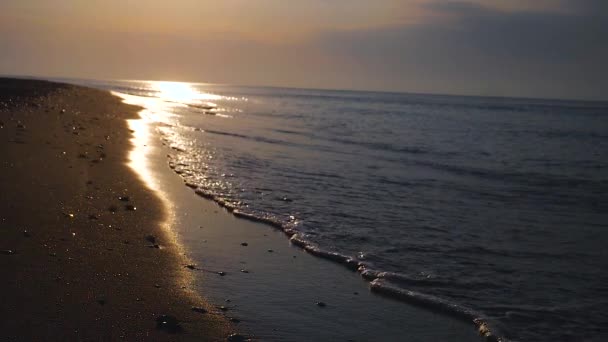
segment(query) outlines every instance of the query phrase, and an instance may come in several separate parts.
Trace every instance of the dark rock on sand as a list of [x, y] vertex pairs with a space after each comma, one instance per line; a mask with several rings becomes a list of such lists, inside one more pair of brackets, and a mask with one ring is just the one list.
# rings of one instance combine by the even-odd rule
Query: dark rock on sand
[[241, 246], [248, 246], [248, 243], [247, 242], [243, 242], [242, 244], [241, 242]]
[[157, 329], [165, 331], [169, 333], [177, 333], [182, 331], [182, 328], [179, 321], [176, 317], [170, 315], [166, 315], [165, 314], [158, 316], [156, 319], [157, 325]]
[[153, 244], [155, 244], [157, 241], [155, 236], [153, 235], [146, 235], [145, 238], [145, 240]]
[[326, 307], [326, 303], [325, 303], [321, 301], [320, 301], [316, 303], [317, 306], [322, 307]]
[[117, 198], [121, 201], [125, 202], [129, 202], [130, 200], [131, 199], [127, 196], [120, 196]]
[[207, 310], [205, 308], [199, 307], [192, 307], [191, 310], [195, 312], [203, 314], [207, 313]]
[[135, 206], [131, 205], [125, 205], [125, 209], [128, 211], [135, 211], [138, 209]]
[[187, 264], [189, 265], [185, 265], [184, 267], [192, 270], [196, 270], [196, 268], [197, 270], [196, 265], [192, 264]]
[[2, 250], [1, 249], [0, 254], [7, 255], [13, 255], [17, 253], [13, 250]]
[[217, 272], [217, 274], [221, 276], [225, 276], [227, 274], [225, 272], [221, 271]]
[[228, 336], [227, 341], [232, 342], [243, 342], [248, 340], [245, 336], [238, 334], [235, 333]]

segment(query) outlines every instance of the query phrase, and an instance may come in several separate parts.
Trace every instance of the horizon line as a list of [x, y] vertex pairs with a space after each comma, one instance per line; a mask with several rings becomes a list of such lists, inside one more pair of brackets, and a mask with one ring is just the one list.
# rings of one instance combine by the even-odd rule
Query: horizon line
[[21, 75], [11, 74], [0, 74], [0, 77], [33, 79], [50, 81], [57, 80], [105, 81], [124, 81], [147, 82], [167, 82], [186, 83], [204, 85], [243, 87], [249, 87], [302, 90], [314, 90], [344, 92], [357, 92], [378, 93], [408, 95], [423, 96], [454, 97], [465, 97], [512, 100], [558, 101], [563, 102], [579, 102], [600, 103], [608, 105], [608, 99], [582, 98], [535, 97], [531, 96], [517, 96], [495, 95], [445, 93], [428, 93], [412, 91], [390, 90], [372, 90], [340, 88], [322, 88], [304, 87], [277, 85], [260, 85], [244, 84], [222, 83], [194, 81], [184, 81], [155, 79], [126, 79], [118, 78], [114, 79], [81, 77], [51, 76]]

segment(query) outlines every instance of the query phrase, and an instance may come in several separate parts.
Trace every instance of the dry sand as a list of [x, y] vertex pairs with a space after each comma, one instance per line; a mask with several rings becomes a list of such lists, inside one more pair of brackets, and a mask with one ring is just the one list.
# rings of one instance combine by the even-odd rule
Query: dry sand
[[[0, 79], [0, 268], [2, 275], [0, 294], [0, 340], [7, 340], [183, 340], [223, 340], [233, 330], [226, 320], [189, 289], [191, 280], [184, 266], [186, 262], [179, 249], [162, 225], [166, 213], [159, 198], [141, 182], [126, 164], [130, 135], [125, 119], [136, 118], [138, 108], [126, 105], [106, 92], [79, 87], [36, 81]], [[173, 334], [157, 327], [156, 317], [163, 314], [171, 315], [180, 320], [181, 333]], [[211, 312], [203, 314], [191, 310], [193, 306], [204, 307]]]

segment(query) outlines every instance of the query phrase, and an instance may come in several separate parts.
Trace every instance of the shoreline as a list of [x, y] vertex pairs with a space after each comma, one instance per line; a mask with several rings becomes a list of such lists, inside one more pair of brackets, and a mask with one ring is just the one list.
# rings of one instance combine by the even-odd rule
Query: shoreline
[[[187, 261], [164, 225], [169, 213], [161, 200], [127, 165], [132, 132], [128, 129], [126, 119], [137, 119], [140, 108], [124, 104], [108, 92], [84, 87], [34, 80], [0, 79], [0, 152], [2, 156], [2, 177], [0, 181], [0, 199], [3, 205], [0, 215], [0, 266], [7, 276], [2, 283], [1, 334], [9, 340], [75, 340], [122, 339], [133, 340], [223, 340], [235, 328], [191, 288], [192, 276], [182, 267]], [[206, 314], [193, 311], [193, 307], [205, 308]], [[171, 317], [175, 317], [180, 323], [174, 324]], [[156, 324], [159, 317], [166, 323]]]
[[[388, 321], [371, 323], [378, 331], [376, 337], [394, 338], [406, 336], [411, 341], [438, 340], [467, 341], [480, 339], [479, 334], [488, 341], [497, 340], [484, 323], [475, 323], [472, 316], [453, 315], [443, 306], [428, 307], [422, 299], [407, 300], [375, 288], [357, 272], [351, 261], [346, 267], [337, 260], [328, 258], [301, 244], [275, 222], [268, 222], [243, 215], [223, 201], [217, 201], [184, 180], [175, 169], [171, 154], [176, 152], [164, 143], [153, 119], [158, 109], [153, 106], [140, 112], [141, 122], [133, 122], [134, 135], [142, 138], [136, 145], [137, 154], [147, 161], [146, 178], [154, 183], [174, 207], [175, 217], [172, 225], [178, 241], [184, 247], [193, 263], [193, 274], [200, 280], [196, 287], [218, 306], [227, 306], [227, 315], [255, 337], [272, 340], [297, 340], [303, 336], [314, 336], [322, 340], [350, 337], [355, 340], [372, 338], [368, 331], [349, 327], [343, 321], [339, 327], [327, 327], [327, 331], [336, 328], [344, 331], [323, 333], [300, 328], [299, 325], [323, 326], [322, 319], [333, 319], [325, 313], [317, 311], [315, 303], [321, 296], [336, 317], [358, 316], [348, 325], [366, 324], [365, 314]], [[290, 309], [306, 311], [307, 317], [299, 316], [297, 321], [289, 320], [281, 324], [272, 323], [288, 313]], [[282, 305], [275, 306], [252, 298], [264, 297], [272, 301], [282, 301]], [[126, 103], [141, 105], [133, 96], [126, 95], [122, 98]], [[302, 282], [311, 282], [311, 290], [301, 293]], [[395, 323], [394, 319], [409, 319], [406, 329], [401, 324]], [[322, 288], [325, 281], [343, 289]], [[282, 330], [304, 331], [300, 335]], [[416, 333], [403, 334], [404, 330], [411, 330]], [[392, 310], [397, 312], [393, 315], [386, 315]]]

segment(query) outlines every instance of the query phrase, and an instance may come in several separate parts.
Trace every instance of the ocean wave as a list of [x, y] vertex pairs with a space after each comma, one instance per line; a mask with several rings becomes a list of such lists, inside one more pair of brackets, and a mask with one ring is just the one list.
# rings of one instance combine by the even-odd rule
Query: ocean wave
[[[283, 221], [271, 214], [257, 214], [241, 207], [238, 202], [227, 200], [191, 182], [185, 182], [185, 185], [194, 190], [196, 194], [204, 198], [212, 200], [238, 218], [269, 225], [282, 231], [288, 237], [291, 244], [300, 248], [314, 256], [338, 263], [350, 270], [359, 272], [363, 278], [369, 281], [370, 288], [373, 292], [412, 304], [471, 323], [478, 331], [485, 341], [508, 341], [497, 333], [487, 318], [471, 309], [438, 297], [420, 292], [410, 290], [404, 285], [429, 286], [449, 286], [444, 280], [416, 278], [397, 273], [374, 270], [371, 265], [354, 257], [336, 252], [323, 249], [306, 239], [302, 235], [290, 221]], [[463, 284], [463, 286], [472, 286], [476, 284]], [[400, 287], [395, 283], [401, 283]]]

